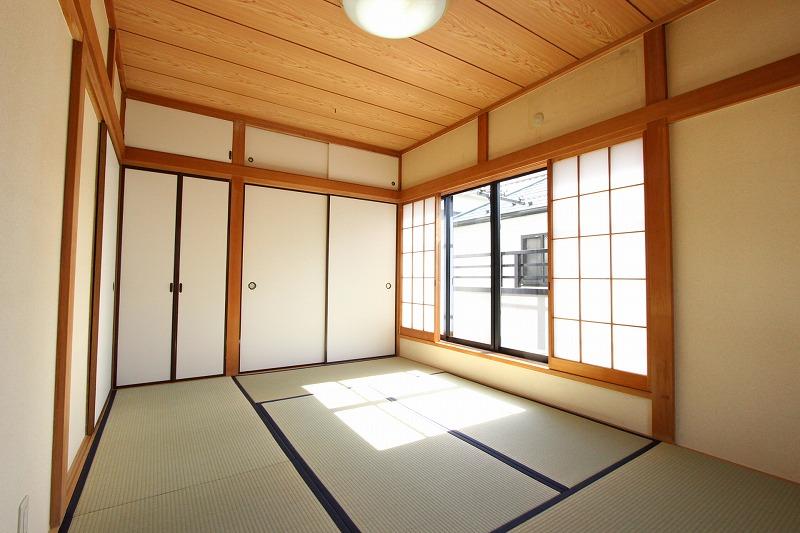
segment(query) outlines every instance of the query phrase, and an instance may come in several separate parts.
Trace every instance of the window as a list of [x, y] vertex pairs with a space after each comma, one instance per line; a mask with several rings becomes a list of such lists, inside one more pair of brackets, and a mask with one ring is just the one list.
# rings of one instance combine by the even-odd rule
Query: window
[[451, 195], [443, 199], [444, 223], [444, 281], [443, 285], [444, 313], [443, 337], [451, 341], [545, 362], [548, 349], [548, 267], [547, 172], [543, 170]]
[[549, 363], [556, 369], [562, 360], [628, 373], [647, 376], [647, 305], [645, 241], [644, 182], [642, 139], [637, 139], [553, 163], [552, 192], [553, 358]]
[[436, 223], [436, 199], [433, 197], [407, 204], [402, 207], [402, 236], [401, 323], [402, 328], [433, 333], [435, 329]]

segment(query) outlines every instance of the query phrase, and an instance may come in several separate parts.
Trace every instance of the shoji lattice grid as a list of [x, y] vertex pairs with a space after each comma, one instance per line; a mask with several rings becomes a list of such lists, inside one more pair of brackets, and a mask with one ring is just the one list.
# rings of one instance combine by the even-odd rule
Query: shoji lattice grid
[[402, 217], [402, 327], [433, 333], [435, 326], [435, 288], [436, 204], [435, 197], [424, 199], [403, 206]]
[[644, 182], [642, 139], [637, 139], [554, 163], [552, 193], [553, 247], [553, 278], [554, 356], [560, 358], [637, 374], [647, 375], [647, 312], [645, 246]]

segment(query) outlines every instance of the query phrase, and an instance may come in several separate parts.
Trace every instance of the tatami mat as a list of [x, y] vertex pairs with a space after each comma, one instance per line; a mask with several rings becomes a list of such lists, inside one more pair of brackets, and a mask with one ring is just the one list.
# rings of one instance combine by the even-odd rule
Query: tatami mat
[[555, 491], [423, 420], [413, 420], [413, 413], [397, 413], [397, 402], [368, 402], [329, 410], [317, 397], [309, 396], [262, 405], [301, 455], [359, 528], [371, 532], [426, 531], [488, 531], [556, 495]]
[[278, 445], [265, 430], [261, 420], [230, 378], [215, 378], [202, 380], [124, 389], [118, 391], [87, 480], [75, 512], [76, 517], [86, 513], [130, 502], [288, 461]]
[[165, 533], [209, 533], [232, 532], [330, 532], [339, 531], [290, 463], [281, 463], [253, 471], [163, 494], [111, 508], [82, 515], [74, 519], [71, 531], [78, 533]]
[[406, 373], [404, 377], [392, 376], [345, 381], [347, 385], [368, 385], [387, 396], [393, 397], [410, 409], [452, 430], [457, 430], [568, 487], [573, 486], [648, 444], [651, 440], [448, 374], [428, 375]]
[[440, 370], [403, 358], [397, 357], [389, 357], [341, 364], [335, 364], [238, 376], [238, 380], [255, 402], [262, 402], [302, 395], [310, 393], [302, 386], [395, 372], [408, 371], [416, 369], [426, 373], [434, 373]]
[[776, 532], [800, 532], [800, 485], [777, 479], [676, 446], [660, 444], [658, 446], [514, 529], [515, 532], [545, 532], [568, 531], [603, 532], [641, 532], [708, 531], [741, 532], [763, 531]]

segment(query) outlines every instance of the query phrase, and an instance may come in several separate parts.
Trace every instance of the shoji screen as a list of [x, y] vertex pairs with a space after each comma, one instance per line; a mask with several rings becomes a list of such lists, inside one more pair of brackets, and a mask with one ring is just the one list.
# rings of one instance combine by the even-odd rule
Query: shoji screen
[[323, 362], [325, 353], [325, 298], [326, 284], [327, 196], [255, 186], [245, 186], [245, 193], [240, 355], [240, 370], [246, 371]]
[[329, 222], [328, 315], [327, 361], [337, 361], [395, 354], [395, 300], [396, 206], [391, 204], [331, 196]]
[[187, 177], [182, 178], [180, 216], [179, 285], [176, 364], [176, 379], [219, 374], [223, 373], [225, 342], [225, 308], [227, 269], [228, 213], [229, 183], [225, 181]]
[[413, 329], [433, 333], [435, 326], [436, 225], [436, 199], [433, 197], [407, 204], [402, 207], [402, 313], [401, 324], [403, 328]]
[[644, 177], [641, 138], [553, 163], [552, 192], [552, 242], [554, 363], [561, 359], [634, 374], [647, 375], [647, 315], [644, 196]]
[[121, 247], [119, 321], [117, 357], [117, 385], [169, 380], [171, 372], [171, 357], [173, 294], [170, 289], [174, 279], [177, 175], [127, 169], [124, 176], [122, 236]]

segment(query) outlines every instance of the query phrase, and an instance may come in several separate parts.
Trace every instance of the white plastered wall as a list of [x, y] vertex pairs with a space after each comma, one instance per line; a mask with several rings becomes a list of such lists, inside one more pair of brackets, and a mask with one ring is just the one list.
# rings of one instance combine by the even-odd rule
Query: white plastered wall
[[58, 3], [47, 0], [33, 0], [25, 2], [5, 2], [0, 5], [0, 124], [0, 215], [0, 299], [4, 304], [0, 309], [0, 462], [0, 530], [16, 531], [18, 506], [25, 495], [29, 495], [29, 532], [48, 532], [50, 476], [60, 247], [71, 48], [71, 39]]
[[475, 165], [477, 161], [477, 120], [473, 120], [402, 155], [402, 188], [406, 189], [446, 174]]
[[800, 482], [800, 372], [798, 365], [800, 338], [800, 282], [797, 275], [800, 262], [800, 226], [798, 222], [800, 187], [800, 87], [673, 124], [670, 129], [675, 291], [677, 443], [700, 451]]
[[583, 383], [578, 381], [519, 367], [401, 337], [399, 341], [399, 355], [499, 389], [644, 434], [651, 434], [651, 403], [649, 399]]

